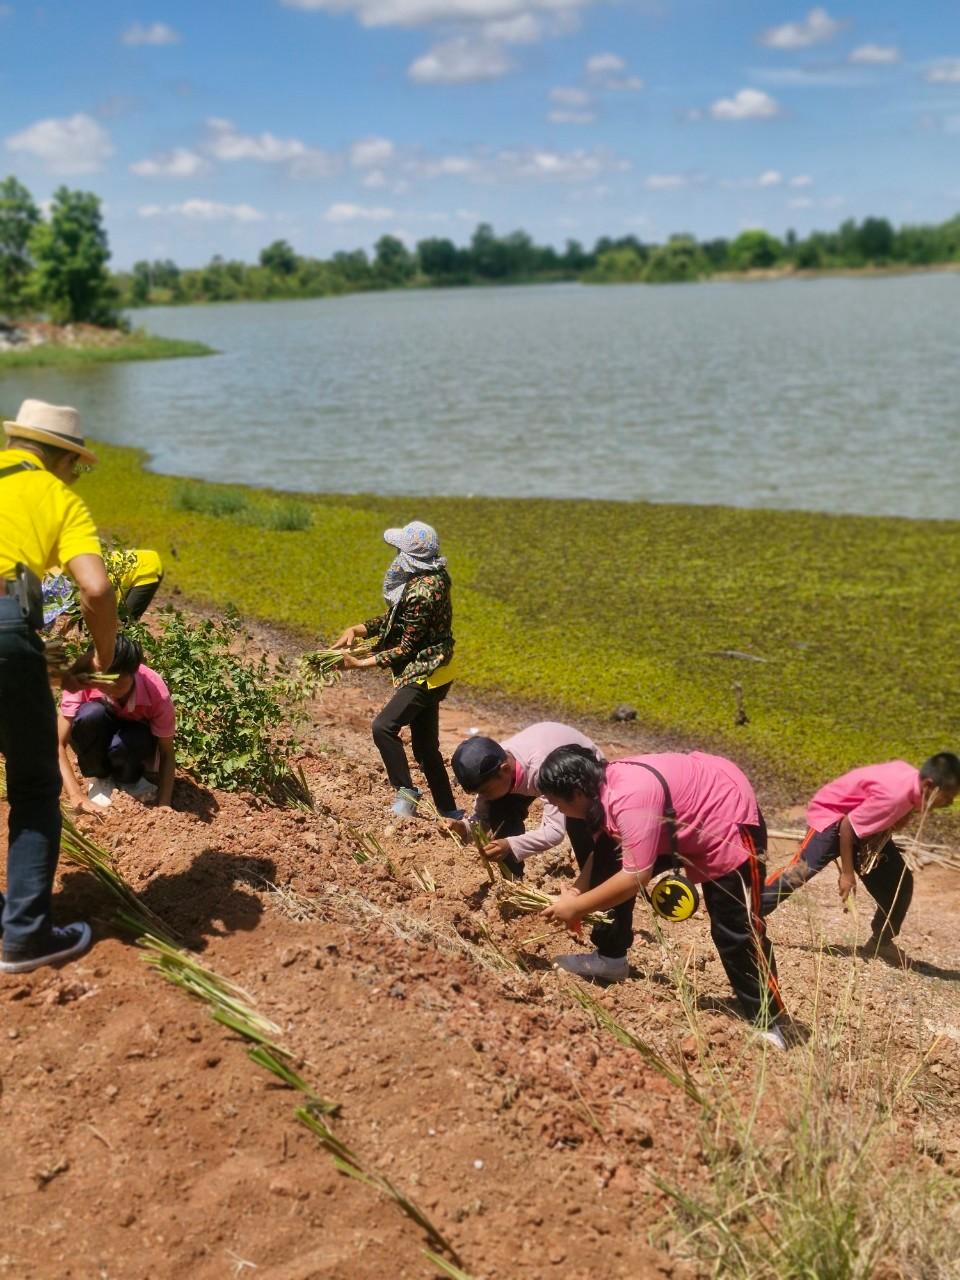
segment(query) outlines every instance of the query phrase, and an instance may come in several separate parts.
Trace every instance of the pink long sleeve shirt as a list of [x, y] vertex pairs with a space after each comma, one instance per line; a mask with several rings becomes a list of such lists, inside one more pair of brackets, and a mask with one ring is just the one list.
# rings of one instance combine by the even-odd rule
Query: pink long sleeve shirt
[[865, 839], [895, 827], [912, 812], [920, 809], [922, 802], [921, 779], [916, 767], [901, 759], [854, 769], [826, 784], [813, 797], [807, 811], [807, 825], [819, 833], [846, 816], [858, 838]]
[[[533, 797], [539, 795], [539, 772], [544, 759], [557, 747], [574, 744], [598, 751], [594, 743], [574, 728], [557, 722], [538, 722], [500, 743], [503, 748], [514, 755], [516, 761], [515, 776], [510, 793]], [[521, 835], [506, 838], [512, 853], [521, 862], [562, 842], [566, 832], [565, 817], [551, 803], [544, 801], [541, 825]], [[489, 817], [489, 803], [478, 795], [473, 817], [487, 825]]]
[[685, 874], [696, 883], [717, 879], [740, 866], [750, 856], [740, 828], [759, 824], [759, 807], [751, 785], [740, 769], [726, 758], [699, 752], [640, 755], [608, 764], [600, 798], [608, 832], [621, 841], [623, 869], [634, 873], [648, 870], [660, 854], [670, 854], [670, 834], [664, 818], [665, 801], [663, 787], [650, 770], [639, 766], [635, 761], [650, 763], [661, 773], [669, 786], [675, 811], [678, 846]]

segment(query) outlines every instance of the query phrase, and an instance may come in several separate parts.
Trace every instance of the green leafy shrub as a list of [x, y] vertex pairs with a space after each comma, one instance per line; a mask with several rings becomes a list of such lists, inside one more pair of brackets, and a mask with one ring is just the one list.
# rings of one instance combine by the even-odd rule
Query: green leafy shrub
[[299, 745], [292, 730], [282, 726], [298, 719], [296, 684], [284, 660], [273, 663], [263, 654], [251, 654], [249, 637], [235, 611], [229, 609], [221, 619], [194, 622], [169, 607], [155, 615], [155, 632], [141, 625], [136, 628], [148, 665], [158, 671], [170, 687], [177, 710], [177, 754], [183, 764], [200, 782], [226, 790], [246, 790], [279, 803], [310, 801], [300, 775], [293, 773], [289, 762]]

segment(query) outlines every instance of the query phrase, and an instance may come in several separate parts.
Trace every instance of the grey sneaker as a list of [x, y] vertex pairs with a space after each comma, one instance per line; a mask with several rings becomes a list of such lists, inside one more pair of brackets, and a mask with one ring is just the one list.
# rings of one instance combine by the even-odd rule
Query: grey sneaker
[[0, 973], [17, 974], [30, 972], [42, 966], [61, 963], [83, 954], [91, 946], [92, 936], [90, 926], [83, 922], [76, 922], [64, 927], [53, 928], [44, 954], [26, 957], [8, 956], [5, 952], [0, 964]]
[[421, 795], [419, 791], [406, 788], [399, 788], [391, 808], [392, 812], [398, 815], [411, 817], [416, 816], [418, 803]]
[[780, 1051], [786, 1051], [788, 1047], [786, 1039], [780, 1027], [776, 1025], [773, 1025], [763, 1030], [756, 1028], [756, 1034], [758, 1039], [768, 1045]]
[[557, 956], [554, 961], [554, 966], [584, 978], [603, 981], [609, 983], [616, 983], [626, 980], [629, 975], [629, 965], [626, 957], [605, 957], [596, 952]]

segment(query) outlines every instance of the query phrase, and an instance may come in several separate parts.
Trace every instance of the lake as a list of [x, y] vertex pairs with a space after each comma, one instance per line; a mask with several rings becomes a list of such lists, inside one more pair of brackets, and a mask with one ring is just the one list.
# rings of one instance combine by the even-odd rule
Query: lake
[[156, 309], [135, 313], [133, 321], [165, 336], [201, 339], [223, 353], [211, 358], [95, 366], [73, 370], [15, 370], [0, 376], [5, 417], [27, 395], [79, 406], [90, 437], [147, 449], [154, 470], [300, 491], [606, 498], [953, 518], [958, 515], [960, 274], [884, 278], [640, 287], [547, 286], [388, 293], [295, 302]]

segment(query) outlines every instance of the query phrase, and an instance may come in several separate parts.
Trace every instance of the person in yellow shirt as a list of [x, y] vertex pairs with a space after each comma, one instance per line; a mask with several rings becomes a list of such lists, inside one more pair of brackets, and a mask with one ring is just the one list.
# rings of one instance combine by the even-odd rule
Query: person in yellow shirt
[[84, 502], [69, 489], [84, 464], [93, 465], [97, 457], [85, 446], [76, 409], [26, 399], [14, 419], [3, 422], [8, 447], [0, 452], [0, 750], [5, 760], [9, 818], [6, 893], [0, 895], [1, 973], [18, 974], [80, 955], [91, 943], [91, 929], [83, 921], [56, 928], [52, 922], [52, 889], [59, 853], [61, 822], [56, 710], [39, 632], [43, 620], [40, 580], [53, 565], [61, 564], [78, 584], [82, 611], [94, 645], [94, 669], [107, 671], [113, 661], [117, 630], [116, 599], [105, 568], [96, 528]]

